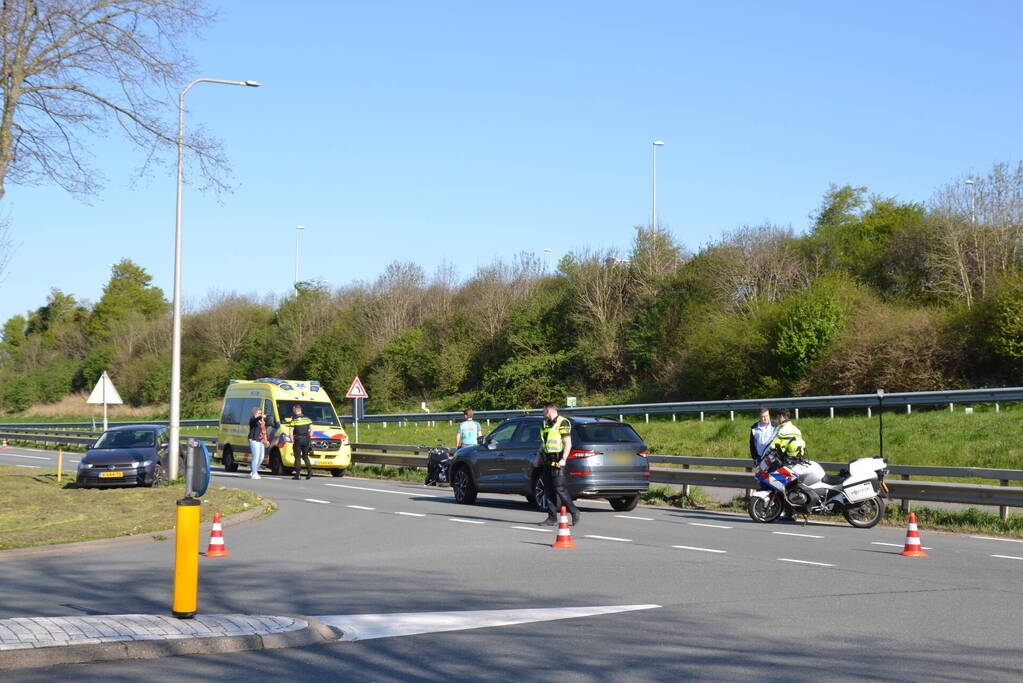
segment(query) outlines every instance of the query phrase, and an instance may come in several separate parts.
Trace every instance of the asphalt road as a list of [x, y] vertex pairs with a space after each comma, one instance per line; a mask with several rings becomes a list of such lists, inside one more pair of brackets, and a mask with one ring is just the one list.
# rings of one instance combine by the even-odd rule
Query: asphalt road
[[[201, 559], [199, 611], [316, 615], [501, 609], [655, 603], [658, 609], [533, 624], [335, 644], [301, 649], [62, 667], [58, 675], [109, 680], [173, 680], [197, 676], [227, 680], [314, 679], [375, 680], [548, 680], [793, 679], [1018, 680], [1023, 664], [1019, 643], [1023, 630], [1023, 542], [923, 531], [929, 558], [902, 558], [903, 529], [856, 530], [843, 524], [756, 524], [741, 515], [642, 507], [628, 514], [614, 513], [604, 501], [583, 501], [581, 524], [573, 530], [576, 550], [551, 550], [555, 530], [534, 526], [544, 517], [513, 496], [482, 495], [476, 506], [455, 505], [449, 491], [405, 483], [317, 476], [308, 482], [266, 476], [260, 481], [216, 471], [215, 482], [254, 489], [277, 501], [281, 509], [269, 518], [225, 531], [230, 558]], [[168, 611], [173, 543], [148, 542], [100, 552], [0, 562], [0, 617]], [[0, 464], [52, 467], [48, 453], [17, 449], [0, 452]], [[50, 680], [58, 671], [21, 672], [10, 680]]]

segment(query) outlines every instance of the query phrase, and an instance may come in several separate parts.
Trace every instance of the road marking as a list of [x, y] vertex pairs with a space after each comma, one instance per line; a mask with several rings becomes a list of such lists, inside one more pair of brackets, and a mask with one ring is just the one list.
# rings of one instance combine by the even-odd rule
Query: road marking
[[613, 541], [620, 542], [632, 542], [632, 539], [619, 538], [615, 537], [611, 537], [596, 535], [586, 535], [583, 537], [599, 540]]
[[830, 567], [835, 566], [832, 564], [809, 561], [793, 559], [785, 558], [776, 558], [780, 561], [794, 563], [804, 564], [817, 566]]
[[395, 512], [396, 516], [397, 515], [417, 517], [424, 517], [427, 515], [420, 513], [414, 513], [399, 511]]
[[991, 555], [991, 557], [1004, 559], [1023, 560], [1023, 557], [1012, 556], [1002, 555]]
[[[904, 548], [903, 544], [894, 543], [876, 542], [871, 542], [871, 544], [876, 545], [894, 547], [900, 548]], [[921, 549], [926, 550], [932, 549], [934, 548], [921, 546]]]
[[1005, 541], [1010, 542], [1023, 543], [1023, 540], [1017, 539], [1004, 538], [981, 536], [976, 536], [974, 535], [969, 537], [971, 538], [983, 540]]
[[32, 459], [43, 460], [50, 460], [50, 457], [37, 456], [18, 454], [0, 454], [6, 457], [11, 457]]
[[485, 521], [456, 518], [449, 518], [448, 521], [464, 523], [477, 524], [485, 524]]
[[26, 465], [21, 464], [17, 464], [16, 467], [27, 468], [33, 468], [38, 469], [42, 467], [40, 466]]
[[772, 534], [799, 537], [821, 539], [825, 536], [806, 534], [774, 531]]
[[347, 505], [348, 509], [349, 508], [370, 511], [376, 510], [374, 509], [376, 508], [357, 505]]
[[654, 521], [653, 518], [642, 517], [638, 516], [620, 515], [615, 515], [615, 517], [619, 518], [635, 520], [648, 521]]
[[402, 495], [409, 497], [413, 496], [418, 497], [426, 497], [435, 498], [435, 495], [416, 492], [405, 492], [372, 488], [340, 484], [326, 483], [327, 486], [368, 491]]
[[696, 551], [723, 554], [728, 552], [724, 550], [703, 548], [699, 547], [695, 547], [679, 545], [672, 545], [673, 548]]
[[525, 609], [389, 614], [323, 615], [315, 617], [341, 630], [341, 641], [355, 641], [420, 634], [455, 631], [541, 622], [659, 608], [661, 605], [638, 605], [576, 607], [541, 609]]
[[510, 528], [515, 529], [543, 533], [547, 534], [550, 533], [554, 529], [548, 529], [532, 527], [520, 526], [513, 526]]
[[305, 498], [304, 501], [313, 503], [324, 504], [330, 504], [330, 501], [309, 498]]
[[732, 529], [732, 526], [714, 524], [704, 523], [698, 523], [690, 522], [689, 525], [697, 526], [702, 527], [716, 528], [725, 529]]

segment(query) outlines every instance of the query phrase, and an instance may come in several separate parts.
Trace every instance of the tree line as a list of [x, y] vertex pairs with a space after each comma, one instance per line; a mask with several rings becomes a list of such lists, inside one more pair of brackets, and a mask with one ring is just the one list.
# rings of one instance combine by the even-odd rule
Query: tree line
[[[851, 186], [831, 186], [803, 235], [776, 224], [744, 225], [691, 252], [667, 230], [638, 227], [627, 253], [582, 247], [564, 256], [552, 272], [537, 255], [528, 253], [480, 267], [463, 281], [447, 266], [429, 275], [415, 262], [394, 262], [376, 280], [330, 289], [316, 282], [299, 283], [291, 294], [275, 300], [217, 291], [183, 318], [183, 411], [191, 417], [211, 414], [229, 379], [282, 376], [318, 379], [337, 398], [356, 374], [366, 380], [370, 412], [397, 410], [427, 401], [437, 409], [534, 407], [544, 400], [575, 394], [588, 403], [741, 398], [862, 392], [930, 390], [1020, 384], [1023, 362], [1023, 163], [995, 165], [984, 177], [951, 180], [925, 202], [905, 202]], [[0, 411], [11, 412], [90, 388], [104, 369], [109, 370], [126, 401], [143, 406], [166, 402], [169, 390], [170, 324], [168, 300], [144, 270], [127, 258], [115, 266], [99, 300], [93, 306], [55, 288], [40, 308], [5, 321], [0, 338]]]

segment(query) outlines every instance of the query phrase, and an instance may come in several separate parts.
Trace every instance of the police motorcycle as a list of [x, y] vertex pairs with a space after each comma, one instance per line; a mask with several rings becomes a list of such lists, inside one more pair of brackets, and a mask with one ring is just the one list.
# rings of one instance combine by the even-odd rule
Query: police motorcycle
[[[448, 483], [450, 478], [450, 464], [453, 457], [453, 449], [449, 449], [440, 444], [428, 450], [427, 476], [423, 485], [437, 485], [443, 483]], [[419, 446], [420, 449], [425, 449], [425, 446]]]
[[828, 475], [817, 462], [802, 458], [790, 459], [776, 449], [771, 449], [761, 458], [756, 470], [756, 477], [762, 484], [761, 490], [754, 492], [748, 500], [748, 514], [754, 521], [766, 523], [775, 521], [787, 509], [806, 518], [810, 514], [842, 514], [851, 525], [858, 528], [871, 528], [880, 522], [884, 515], [888, 489], [883, 480], [888, 466], [882, 457], [860, 458], [852, 461], [836, 475]]

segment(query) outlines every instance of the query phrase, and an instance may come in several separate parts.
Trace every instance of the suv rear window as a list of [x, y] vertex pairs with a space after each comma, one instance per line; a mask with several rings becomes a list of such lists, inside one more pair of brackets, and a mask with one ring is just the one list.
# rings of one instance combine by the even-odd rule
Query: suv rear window
[[576, 424], [575, 429], [580, 440], [587, 443], [642, 443], [642, 439], [633, 429], [630, 425], [619, 423], [589, 423], [585, 424]]

